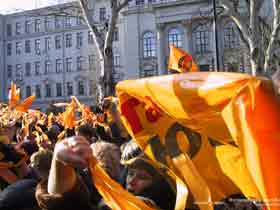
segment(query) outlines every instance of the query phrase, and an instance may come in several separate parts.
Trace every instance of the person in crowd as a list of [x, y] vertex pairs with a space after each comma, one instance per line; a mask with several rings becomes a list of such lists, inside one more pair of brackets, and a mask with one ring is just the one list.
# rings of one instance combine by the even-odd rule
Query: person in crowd
[[112, 178], [117, 181], [121, 180], [120, 179], [120, 173], [121, 169], [120, 160], [120, 151], [119, 147], [114, 144], [102, 141], [98, 141], [98, 142], [92, 144], [91, 146], [93, 155], [97, 159], [99, 163], [102, 167], [108, 174]]
[[30, 170], [33, 171], [33, 177], [38, 179], [40, 180], [44, 180], [48, 178], [49, 172], [51, 165], [52, 160], [53, 152], [49, 150], [42, 149], [32, 154], [32, 156], [30, 158]]
[[31, 179], [22, 179], [10, 185], [6, 188], [0, 193], [0, 209], [3, 210], [40, 210], [35, 197], [35, 192], [37, 184], [37, 180]]
[[175, 205], [176, 195], [174, 191], [171, 187], [167, 179], [164, 175], [160, 170], [153, 167], [150, 163], [151, 161], [145, 156], [141, 150], [133, 140], [132, 140], [125, 144], [125, 145], [122, 149], [121, 163], [126, 167], [127, 172], [126, 177], [124, 174], [123, 180], [127, 190], [135, 195], [143, 197], [152, 200], [156, 205], [162, 209], [167, 210], [173, 210]]
[[8, 135], [10, 128], [1, 128], [0, 137], [0, 161], [1, 165], [0, 170], [0, 189], [2, 190], [9, 185], [23, 178], [28, 176], [28, 168], [26, 162], [28, 160], [28, 156], [24, 153], [15, 149], [13, 145], [11, 143], [11, 138], [10, 140], [11, 135]]
[[36, 198], [41, 209], [46, 210], [75, 210], [79, 209], [88, 210], [92, 210], [97, 209], [91, 204], [90, 199], [90, 195], [88, 190], [84, 182], [80, 176], [76, 173], [75, 168], [83, 169], [88, 167], [89, 161], [92, 156], [92, 151], [89, 142], [83, 137], [77, 136], [73, 136], [57, 143], [54, 150], [53, 158], [50, 171], [49, 179], [45, 180], [38, 184], [36, 191]]
[[75, 132], [76, 136], [82, 136], [86, 138], [90, 144], [95, 142], [97, 141], [97, 137], [96, 133], [95, 128], [94, 129], [91, 125], [87, 124], [84, 124], [76, 128]]

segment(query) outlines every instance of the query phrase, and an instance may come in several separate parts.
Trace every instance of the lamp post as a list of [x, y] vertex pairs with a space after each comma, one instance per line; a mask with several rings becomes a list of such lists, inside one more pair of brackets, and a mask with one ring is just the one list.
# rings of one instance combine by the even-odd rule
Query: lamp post
[[212, 0], [213, 6], [214, 15], [213, 20], [213, 28], [215, 40], [215, 49], [216, 65], [216, 71], [219, 71], [220, 69], [219, 51], [218, 35], [217, 24], [217, 15], [216, 4], [216, 0]]

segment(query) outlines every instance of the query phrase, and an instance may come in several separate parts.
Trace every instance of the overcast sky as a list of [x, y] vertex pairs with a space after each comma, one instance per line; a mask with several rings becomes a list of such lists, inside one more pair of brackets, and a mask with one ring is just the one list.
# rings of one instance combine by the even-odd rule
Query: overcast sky
[[[0, 0], [0, 14], [4, 14], [14, 12], [12, 11], [17, 11], [34, 9], [36, 5], [38, 6], [36, 7], [42, 7], [53, 4], [54, 4], [60, 1], [58, 0]], [[37, 4], [36, 3], [37, 1]]]

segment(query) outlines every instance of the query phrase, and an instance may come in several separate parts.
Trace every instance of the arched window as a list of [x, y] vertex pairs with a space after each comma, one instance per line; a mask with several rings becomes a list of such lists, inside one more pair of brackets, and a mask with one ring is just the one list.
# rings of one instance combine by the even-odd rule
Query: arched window
[[143, 46], [144, 58], [149, 57], [155, 57], [156, 55], [156, 40], [155, 36], [153, 32], [146, 32], [145, 34], [144, 32], [143, 39]]
[[227, 49], [231, 49], [239, 47], [239, 38], [238, 33], [233, 22], [228, 22], [224, 27], [224, 47]]
[[209, 51], [209, 29], [207, 25], [199, 25], [194, 31], [195, 47], [196, 53], [200, 53], [201, 54]]
[[177, 28], [173, 28], [169, 30], [168, 35], [168, 41], [169, 45], [172, 44], [176, 46], [177, 47], [182, 47], [182, 35], [181, 31]]

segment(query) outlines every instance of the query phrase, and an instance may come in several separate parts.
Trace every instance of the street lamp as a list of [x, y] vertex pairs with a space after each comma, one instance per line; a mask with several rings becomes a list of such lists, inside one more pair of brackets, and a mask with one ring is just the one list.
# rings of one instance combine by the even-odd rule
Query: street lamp
[[216, 65], [216, 71], [219, 71], [220, 69], [219, 51], [218, 35], [217, 24], [217, 15], [216, 0], [212, 0], [213, 6], [214, 15], [213, 20], [213, 28], [215, 40], [215, 49]]

